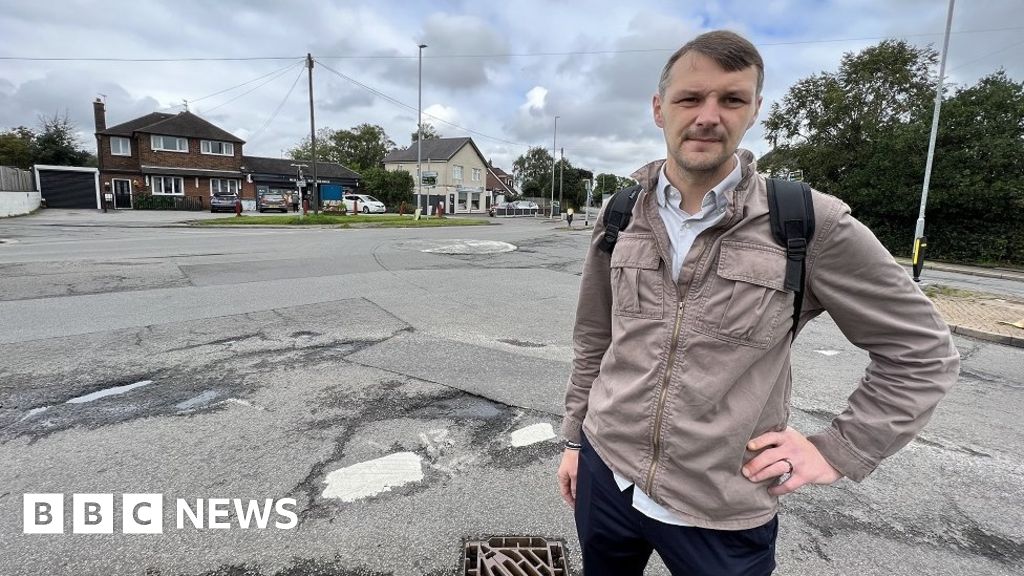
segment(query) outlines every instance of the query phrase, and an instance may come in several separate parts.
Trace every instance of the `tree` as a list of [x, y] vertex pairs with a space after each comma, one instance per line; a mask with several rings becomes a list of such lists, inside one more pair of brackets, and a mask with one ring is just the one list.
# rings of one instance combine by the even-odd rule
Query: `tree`
[[0, 133], [0, 165], [17, 167], [23, 169], [29, 169], [33, 163], [33, 142], [36, 136], [32, 130], [23, 126]]
[[389, 171], [380, 168], [371, 168], [361, 173], [360, 192], [373, 196], [385, 203], [390, 209], [397, 210], [403, 200], [412, 206], [413, 200], [414, 180], [411, 174], [405, 170]]
[[[934, 50], [889, 40], [855, 54], [844, 54], [838, 71], [818, 73], [795, 83], [781, 102], [774, 104], [764, 124], [767, 138], [775, 148], [759, 162], [759, 170], [771, 173], [797, 169], [816, 187], [849, 203], [855, 216], [869, 226], [892, 253], [909, 254], [919, 207], [936, 86], [930, 73], [938, 58]], [[1012, 215], [1020, 213], [1024, 159], [1024, 89], [999, 72], [944, 98], [927, 210], [929, 257], [968, 261], [1024, 262], [1024, 225]]]
[[51, 117], [41, 117], [40, 122], [42, 130], [33, 138], [31, 146], [32, 164], [43, 164], [67, 166], [84, 166], [91, 162], [92, 156], [89, 152], [81, 148], [76, 133], [76, 128], [66, 115], [62, 116], [56, 113]]
[[[317, 161], [335, 162], [359, 172], [381, 167], [385, 155], [395, 148], [395, 143], [389, 138], [382, 127], [365, 123], [356, 126], [349, 130], [332, 130], [326, 127], [317, 132]], [[293, 159], [310, 160], [312, 155], [309, 139], [305, 138], [298, 146], [290, 151], [290, 155]]]
[[[421, 128], [424, 140], [437, 139], [442, 138], [442, 136], [433, 125], [427, 123], [423, 123]], [[411, 133], [411, 144], [416, 144], [418, 136], [418, 130]]]
[[552, 174], [553, 157], [544, 147], [531, 147], [527, 152], [516, 159], [513, 164], [513, 171], [515, 175], [515, 181], [525, 197], [533, 197], [544, 196], [544, 190], [550, 190], [550, 185]]
[[633, 179], [622, 177], [609, 173], [603, 173], [596, 176], [593, 196], [593, 200], [596, 205], [600, 205], [604, 194], [611, 194], [618, 190], [635, 185], [636, 183]]

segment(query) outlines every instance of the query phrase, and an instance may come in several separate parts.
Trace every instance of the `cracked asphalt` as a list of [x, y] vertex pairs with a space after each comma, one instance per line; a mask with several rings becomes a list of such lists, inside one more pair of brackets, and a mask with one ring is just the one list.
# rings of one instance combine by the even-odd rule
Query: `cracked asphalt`
[[[47, 212], [1, 223], [0, 261], [0, 492], [0, 574], [289, 575], [436, 576], [460, 573], [462, 542], [491, 536], [528, 535], [564, 540], [572, 574], [581, 564], [571, 513], [557, 494], [554, 476], [561, 450], [553, 439], [516, 448], [508, 441], [511, 432], [536, 424], [559, 426], [563, 388], [569, 372], [571, 330], [582, 258], [589, 235], [539, 220], [504, 220], [490, 227], [410, 230], [226, 230], [174, 227], [181, 214]], [[957, 338], [964, 359], [961, 379], [918, 440], [884, 463], [867, 481], [807, 489], [784, 498], [778, 549], [779, 575], [1006, 575], [1024, 573], [1024, 435], [1019, 424], [1024, 402], [1024, 350]], [[793, 426], [807, 433], [822, 427], [840, 410], [867, 362], [867, 354], [849, 344], [825, 316], [808, 325], [794, 349]], [[173, 502], [180, 498], [295, 499], [295, 529], [176, 529]], [[69, 509], [73, 493], [115, 494], [114, 534], [72, 534], [69, 510], [63, 535], [22, 534], [23, 499], [25, 493], [62, 493]], [[396, 453], [413, 453], [421, 461], [422, 479], [349, 502], [323, 496], [328, 473]], [[164, 494], [163, 534], [121, 534], [119, 496], [128, 493]], [[424, 253], [464, 240], [504, 241], [518, 246], [515, 252], [463, 255]], [[133, 383], [137, 388], [86, 402], [67, 401]], [[668, 574], [656, 558], [646, 573]]]

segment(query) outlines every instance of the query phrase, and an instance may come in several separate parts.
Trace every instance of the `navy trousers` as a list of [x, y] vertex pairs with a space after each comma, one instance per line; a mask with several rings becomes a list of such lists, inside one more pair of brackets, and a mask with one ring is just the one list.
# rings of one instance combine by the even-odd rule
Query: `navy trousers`
[[633, 487], [620, 491], [610, 470], [583, 437], [579, 461], [575, 517], [583, 558], [585, 576], [641, 576], [652, 552], [656, 551], [674, 576], [769, 576], [775, 569], [775, 545], [778, 529], [778, 516], [764, 525], [750, 529], [733, 531], [676, 526], [653, 520], [632, 507]]

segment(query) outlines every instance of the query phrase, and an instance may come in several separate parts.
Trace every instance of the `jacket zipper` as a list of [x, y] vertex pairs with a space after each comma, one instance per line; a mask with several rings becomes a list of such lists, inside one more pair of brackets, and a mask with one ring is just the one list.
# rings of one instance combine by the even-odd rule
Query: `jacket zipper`
[[647, 483], [644, 490], [645, 494], [650, 495], [654, 479], [654, 474], [660, 454], [660, 430], [664, 407], [677, 348], [684, 302], [681, 298], [678, 303], [672, 342], [665, 375], [663, 380], [657, 408], [652, 440], [654, 451], [652, 462], [649, 470]]
[[[649, 469], [646, 483], [643, 492], [649, 497], [651, 496], [657, 463], [660, 456], [660, 430], [668, 388], [677, 349], [683, 309], [685, 300], [684, 295], [677, 293], [678, 301], [675, 323], [668, 361], [656, 409], [656, 415], [655, 424], [652, 436], [653, 452], [653, 458]], [[728, 222], [715, 225], [712, 229], [726, 228], [734, 224], [737, 218], [734, 214]], [[703, 249], [698, 261], [703, 258], [704, 254], [709, 248], [711, 243], [708, 243]], [[687, 283], [686, 295], [688, 297], [692, 280]]]

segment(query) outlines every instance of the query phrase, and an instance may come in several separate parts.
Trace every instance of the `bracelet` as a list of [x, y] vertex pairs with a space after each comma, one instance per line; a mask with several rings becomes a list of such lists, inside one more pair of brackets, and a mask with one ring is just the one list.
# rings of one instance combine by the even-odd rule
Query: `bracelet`
[[583, 446], [579, 443], [574, 442], [567, 440], [563, 443], [565, 448], [571, 450], [580, 450]]

